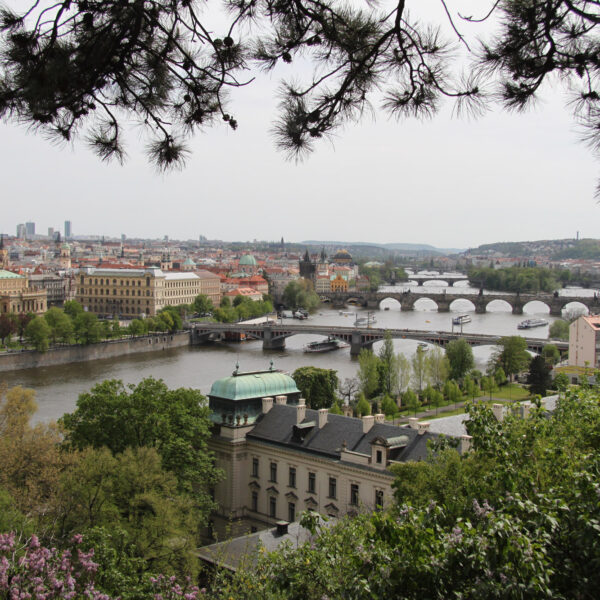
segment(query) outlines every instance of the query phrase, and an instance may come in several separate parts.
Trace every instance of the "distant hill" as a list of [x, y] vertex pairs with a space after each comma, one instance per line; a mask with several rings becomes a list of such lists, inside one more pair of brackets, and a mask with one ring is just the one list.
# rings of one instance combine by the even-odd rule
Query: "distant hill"
[[596, 260], [600, 259], [600, 240], [594, 239], [583, 239], [579, 240], [569, 239], [528, 241], [518, 242], [501, 242], [481, 245], [468, 251], [468, 254], [477, 255], [477, 254], [490, 255], [497, 253], [506, 257], [519, 257], [537, 255], [543, 255], [557, 260], [570, 258], [575, 259], [587, 259]]
[[317, 240], [307, 240], [299, 243], [302, 245], [315, 246], [330, 248], [344, 248], [350, 250], [350, 248], [356, 248], [363, 252], [368, 248], [384, 250], [397, 254], [418, 255], [422, 256], [429, 255], [437, 255], [456, 254], [464, 251], [464, 249], [444, 248], [437, 248], [431, 245], [427, 244], [395, 243], [377, 244], [366, 242], [319, 241]]

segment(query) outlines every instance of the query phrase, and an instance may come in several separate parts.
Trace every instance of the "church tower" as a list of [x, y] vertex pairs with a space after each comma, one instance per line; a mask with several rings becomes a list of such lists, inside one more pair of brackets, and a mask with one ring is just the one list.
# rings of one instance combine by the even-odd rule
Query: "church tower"
[[313, 281], [315, 276], [316, 270], [316, 266], [311, 260], [309, 253], [307, 248], [304, 257], [299, 263], [299, 268], [300, 276], [306, 279]]
[[60, 256], [59, 260], [61, 268], [66, 270], [71, 269], [71, 252], [69, 244], [65, 243], [61, 247], [60, 252]]

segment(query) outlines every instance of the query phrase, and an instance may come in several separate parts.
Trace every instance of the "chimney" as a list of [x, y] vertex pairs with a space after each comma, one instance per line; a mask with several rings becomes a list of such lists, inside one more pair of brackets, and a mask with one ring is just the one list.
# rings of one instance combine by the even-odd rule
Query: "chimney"
[[460, 438], [460, 447], [459, 445], [460, 453], [463, 454], [467, 452], [470, 451], [472, 442], [472, 436], [464, 434]]
[[275, 401], [277, 405], [286, 405], [287, 403], [287, 396], [285, 395], [279, 395], [275, 397]]
[[380, 424], [384, 424], [385, 422], [385, 414], [381, 413], [377, 413], [379, 414], [375, 414], [375, 423]]
[[327, 424], [328, 416], [328, 409], [324, 408], [318, 410], [318, 428], [321, 429]]
[[363, 429], [363, 433], [365, 434], [370, 431], [373, 425], [375, 420], [375, 416], [364, 416], [362, 417]]
[[421, 422], [417, 424], [418, 428], [418, 435], [422, 435], [429, 430], [430, 424], [429, 422]]
[[301, 398], [299, 400], [299, 404], [295, 406], [296, 410], [296, 423], [297, 425], [301, 424], [304, 419], [305, 419], [306, 413], [306, 408], [305, 399]]
[[265, 397], [263, 398], [262, 399], [262, 414], [266, 414], [270, 411], [273, 406], [273, 397]]
[[276, 534], [279, 536], [286, 535], [288, 532], [288, 522], [286, 521], [281, 520], [276, 522]]
[[492, 410], [494, 415], [497, 420], [497, 421], [502, 422], [503, 420], [504, 413], [503, 409], [503, 405], [499, 403], [494, 403], [492, 406]]
[[408, 424], [410, 428], [414, 429], [418, 429], [418, 423], [419, 419], [415, 417], [410, 417], [408, 420]]

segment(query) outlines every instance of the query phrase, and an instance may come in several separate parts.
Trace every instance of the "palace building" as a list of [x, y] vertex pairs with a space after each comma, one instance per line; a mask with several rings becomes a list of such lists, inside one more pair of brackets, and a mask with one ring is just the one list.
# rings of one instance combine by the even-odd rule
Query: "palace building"
[[385, 506], [391, 501], [393, 476], [390, 469], [394, 463], [426, 458], [427, 441], [439, 435], [428, 431], [428, 422], [404, 428], [386, 424], [383, 414], [359, 418], [329, 414], [327, 409], [312, 410], [306, 406], [293, 379], [271, 366], [270, 370], [244, 373], [237, 368], [231, 376], [214, 382], [209, 395], [213, 432], [208, 446], [216, 455], [216, 466], [224, 471], [226, 477], [215, 486], [215, 500], [219, 507], [213, 519], [214, 531], [222, 538], [226, 531], [233, 536], [274, 526], [278, 520], [296, 521], [301, 513], [308, 509], [336, 517]]
[[6, 314], [11, 313], [15, 314], [26, 313], [42, 314], [46, 312], [47, 308], [47, 292], [43, 289], [36, 289], [29, 286], [29, 282], [27, 278], [21, 275], [2, 269], [0, 269], [0, 313]]

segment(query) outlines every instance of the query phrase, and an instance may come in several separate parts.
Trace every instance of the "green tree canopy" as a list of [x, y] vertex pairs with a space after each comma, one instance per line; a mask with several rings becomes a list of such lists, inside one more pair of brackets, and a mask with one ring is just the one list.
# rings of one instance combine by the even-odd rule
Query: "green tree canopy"
[[379, 359], [370, 349], [362, 348], [358, 356], [359, 366], [357, 376], [360, 383], [361, 393], [368, 399], [375, 397], [379, 392], [380, 388], [379, 365]]
[[546, 344], [542, 350], [542, 356], [547, 363], [551, 365], [557, 364], [560, 360], [560, 353], [556, 345], [552, 344]]
[[547, 390], [551, 385], [552, 381], [551, 374], [551, 368], [543, 356], [534, 356], [529, 363], [529, 371], [527, 381], [530, 387], [530, 391], [535, 394], [545, 395]]
[[399, 363], [395, 352], [392, 338], [390, 333], [386, 330], [383, 344], [378, 354], [379, 362], [379, 374], [380, 388], [382, 393], [388, 395], [397, 396], [399, 389]]
[[549, 330], [549, 336], [551, 339], [568, 340], [569, 338], [569, 323], [562, 319], [557, 319], [550, 325]]
[[463, 338], [459, 338], [448, 343], [446, 347], [446, 353], [449, 363], [450, 379], [460, 380], [473, 368], [474, 364], [473, 352], [469, 344]]
[[507, 336], [500, 339], [498, 343], [498, 347], [491, 359], [494, 364], [502, 367], [506, 375], [511, 377], [523, 371], [529, 364], [531, 357], [527, 350], [527, 344], [524, 338], [520, 336]]
[[194, 300], [192, 304], [192, 310], [197, 313], [201, 315], [213, 312], [214, 308], [213, 302], [207, 295], [199, 294]]
[[51, 329], [43, 317], [34, 317], [27, 325], [24, 332], [25, 338], [29, 344], [33, 346], [36, 351], [45, 352], [49, 348]]
[[336, 399], [335, 391], [338, 385], [337, 371], [309, 366], [307, 367], [300, 367], [293, 372], [292, 377], [305, 400], [312, 409], [330, 408]]
[[60, 420], [65, 430], [66, 441], [69, 446], [80, 449], [90, 446], [95, 448], [108, 447], [114, 455], [121, 453], [127, 448], [154, 447], [161, 457], [163, 467], [176, 475], [180, 491], [193, 494], [205, 516], [212, 505], [210, 490], [218, 475], [213, 465], [213, 459], [207, 448], [207, 441], [210, 434], [210, 425], [206, 400], [198, 391], [184, 388], [169, 390], [162, 380], [150, 378], [143, 379], [139, 384], [126, 386], [120, 380], [108, 380], [94, 386], [91, 391], [80, 395], [74, 412], [63, 416]]
[[292, 310], [301, 308], [313, 313], [318, 307], [320, 303], [319, 297], [314, 290], [311, 282], [305, 279], [300, 279], [287, 284], [284, 290], [282, 299], [285, 306]]
[[72, 318], [62, 310], [56, 307], [52, 307], [44, 314], [44, 318], [51, 329], [50, 336], [52, 343], [61, 342], [66, 343], [70, 343], [73, 341], [74, 333], [74, 327]]

